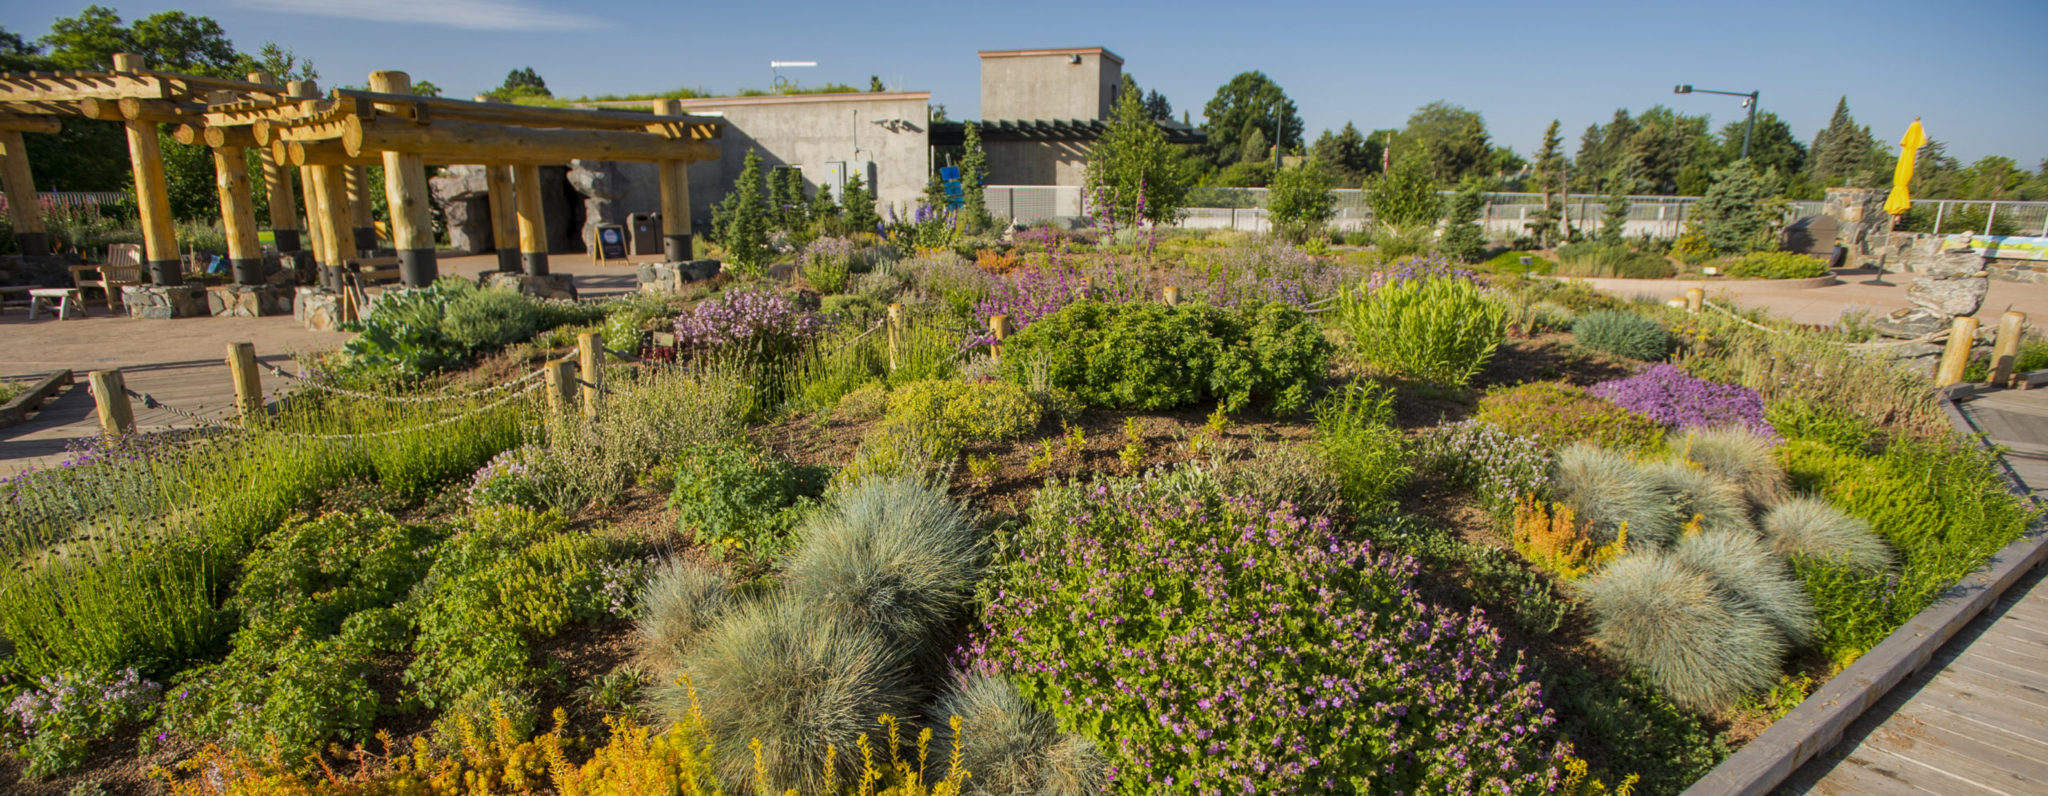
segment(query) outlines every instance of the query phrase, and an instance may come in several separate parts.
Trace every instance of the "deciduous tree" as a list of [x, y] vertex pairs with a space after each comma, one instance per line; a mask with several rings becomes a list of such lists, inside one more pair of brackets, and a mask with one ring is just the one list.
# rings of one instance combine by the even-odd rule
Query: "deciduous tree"
[[1212, 167], [1219, 168], [1241, 160], [1246, 151], [1245, 140], [1256, 130], [1269, 146], [1276, 144], [1285, 152], [1301, 146], [1304, 128], [1295, 104], [1278, 84], [1258, 70], [1238, 74], [1218, 90], [1217, 94], [1205, 107], [1205, 128], [1209, 135], [1208, 150]]
[[1180, 215], [1190, 180], [1184, 159], [1146, 112], [1135, 90], [1124, 93], [1114, 106], [1106, 131], [1091, 149], [1085, 179], [1087, 195], [1107, 201], [1114, 220], [1120, 224], [1134, 224], [1140, 219], [1156, 224], [1173, 223]]

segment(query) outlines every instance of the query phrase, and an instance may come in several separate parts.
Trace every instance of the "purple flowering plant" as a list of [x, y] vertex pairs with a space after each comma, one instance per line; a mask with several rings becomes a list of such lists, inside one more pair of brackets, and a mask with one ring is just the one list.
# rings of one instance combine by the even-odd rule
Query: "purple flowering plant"
[[977, 672], [1009, 676], [1027, 697], [1106, 750], [1121, 793], [1541, 792], [1555, 787], [1568, 745], [1557, 739], [1538, 684], [1482, 614], [1435, 606], [1417, 593], [1415, 560], [1336, 535], [1327, 519], [1300, 517], [1289, 508], [1226, 495], [1198, 470], [1183, 468], [1140, 479], [1049, 486], [1037, 496], [1013, 557], [982, 585], [985, 615], [965, 654]]
[[1549, 448], [1537, 438], [1515, 434], [1488, 423], [1474, 419], [1442, 426], [1423, 436], [1417, 445], [1417, 459], [1423, 469], [1443, 474], [1452, 482], [1471, 490], [1485, 508], [1497, 515], [1512, 515], [1516, 502], [1525, 496], [1543, 494], [1547, 484], [1547, 473], [1551, 463]]
[[1715, 382], [1695, 377], [1674, 364], [1659, 363], [1647, 366], [1631, 376], [1600, 383], [1589, 389], [1591, 393], [1673, 429], [1741, 426], [1773, 441], [1781, 437], [1764, 416], [1764, 403], [1758, 392], [1742, 386]]
[[7, 720], [0, 736], [25, 763], [28, 775], [39, 779], [67, 771], [83, 762], [90, 742], [113, 734], [119, 727], [147, 719], [159, 700], [160, 686], [130, 668], [117, 672], [92, 672], [41, 677], [35, 685], [16, 693], [4, 710]]
[[543, 498], [541, 457], [546, 456], [546, 449], [536, 445], [526, 445], [501, 452], [474, 473], [465, 495], [465, 502], [472, 507], [503, 505], [523, 507], [537, 510], [545, 507]]

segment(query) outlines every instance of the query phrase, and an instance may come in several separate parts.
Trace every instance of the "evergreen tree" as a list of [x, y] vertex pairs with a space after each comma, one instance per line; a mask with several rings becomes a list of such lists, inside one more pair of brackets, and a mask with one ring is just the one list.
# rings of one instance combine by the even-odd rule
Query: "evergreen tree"
[[1360, 185], [1365, 177], [1378, 171], [1380, 163], [1380, 146], [1378, 142], [1369, 140], [1351, 123], [1347, 122], [1341, 130], [1335, 133], [1325, 130], [1310, 148], [1310, 157], [1324, 164], [1339, 187], [1354, 187]]
[[1526, 227], [1535, 232], [1541, 246], [1549, 246], [1555, 239], [1561, 217], [1560, 209], [1564, 199], [1557, 193], [1564, 166], [1564, 158], [1561, 147], [1560, 122], [1554, 119], [1546, 129], [1540, 149], [1533, 164], [1534, 178], [1542, 193], [1542, 207]]
[[1886, 161], [1883, 149], [1868, 127], [1857, 125], [1843, 96], [1839, 101], [1828, 126], [1818, 134], [1810, 151], [1810, 175], [1814, 182], [1824, 187], [1846, 186], [1871, 187], [1880, 184]]
[[1103, 196], [1110, 202], [1112, 216], [1118, 224], [1134, 224], [1141, 218], [1157, 225], [1178, 220], [1190, 180], [1179, 152], [1169, 143], [1156, 123], [1146, 115], [1141, 100], [1133, 90], [1120, 97], [1113, 109], [1106, 130], [1090, 150], [1085, 181], [1086, 196]]
[[881, 222], [876, 210], [875, 197], [864, 185], [860, 175], [856, 174], [849, 177], [845, 187], [843, 201], [843, 219], [851, 232], [876, 233]]
[[[1205, 127], [1209, 135], [1207, 150], [1212, 167], [1221, 168], [1239, 160], [1248, 150], [1244, 140], [1255, 129], [1266, 142], [1256, 148], [1263, 157], [1271, 157], [1267, 146], [1277, 143], [1283, 151], [1290, 151], [1300, 146], [1304, 129], [1295, 104], [1278, 85], [1261, 72], [1252, 71], [1235, 75], [1230, 82], [1219, 88], [1216, 95], [1205, 107]], [[1278, 142], [1273, 141], [1276, 125], [1279, 131]]]
[[986, 153], [982, 145], [977, 124], [968, 121], [965, 125], [965, 135], [961, 165], [962, 205], [962, 217], [970, 232], [979, 232], [992, 228], [995, 222], [987, 209], [985, 183], [988, 170]]
[[1700, 202], [1693, 206], [1689, 225], [1697, 229], [1715, 251], [1739, 254], [1770, 247], [1775, 231], [1775, 215], [1778, 210], [1770, 184], [1759, 176], [1747, 160], [1738, 162], [1714, 174], [1714, 182]]
[[1438, 247], [1445, 256], [1467, 263], [1477, 262], [1482, 258], [1486, 243], [1485, 230], [1477, 223], [1484, 205], [1483, 182], [1477, 178], [1468, 178], [1450, 200], [1446, 217], [1446, 227]]
[[745, 158], [743, 170], [732, 191], [719, 204], [714, 215], [715, 226], [719, 234], [719, 241], [726, 251], [728, 259], [739, 267], [739, 271], [758, 273], [771, 256], [768, 240], [770, 221], [768, 199], [761, 162], [757, 152], [750, 149]]
[[[1760, 173], [1773, 170], [1782, 175], [1802, 174], [1807, 170], [1808, 148], [1793, 133], [1789, 125], [1774, 113], [1761, 110], [1756, 117], [1754, 128], [1749, 132], [1751, 165]], [[1745, 120], [1738, 119], [1723, 126], [1720, 135], [1720, 161], [1715, 167], [1725, 166], [1741, 158], [1746, 125]]]
[[803, 190], [803, 181], [798, 169], [787, 167], [777, 167], [772, 170], [769, 185], [775, 226], [793, 235], [799, 234], [807, 228], [806, 207]]
[[1598, 238], [1603, 244], [1620, 245], [1625, 242], [1625, 232], [1629, 211], [1629, 201], [1626, 195], [1617, 193], [1609, 195], [1606, 199]]
[[498, 100], [509, 101], [524, 97], [552, 97], [552, 94], [541, 77], [530, 67], [511, 70], [501, 86], [486, 94]]
[[870, 81], [869, 92], [874, 93], [880, 93], [886, 91], [885, 87], [879, 76], [871, 75]]
[[829, 186], [821, 183], [810, 201], [806, 214], [815, 234], [821, 236], [843, 234], [841, 227], [840, 209], [837, 203], [833, 200]]
[[1172, 108], [1170, 102], [1155, 89], [1146, 93], [1143, 102], [1144, 108], [1148, 116], [1154, 120], [1163, 122], [1172, 121]]

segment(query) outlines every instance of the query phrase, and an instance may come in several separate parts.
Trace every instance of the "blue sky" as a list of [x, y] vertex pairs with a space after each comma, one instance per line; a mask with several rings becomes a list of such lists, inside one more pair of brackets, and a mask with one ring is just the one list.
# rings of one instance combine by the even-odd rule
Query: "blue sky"
[[[1365, 130], [1400, 126], [1413, 108], [1440, 98], [1482, 112], [1496, 141], [1528, 154], [1551, 119], [1560, 119], [1573, 149], [1579, 132], [1623, 106], [1639, 111], [1661, 102], [1687, 113], [1711, 113], [1716, 127], [1742, 116], [1738, 98], [1672, 94], [1673, 84], [1762, 93], [1761, 108], [1779, 114], [1808, 143], [1845, 93], [1858, 120], [1894, 143], [1915, 116], [1965, 164], [1985, 154], [2005, 154], [2032, 170], [2048, 153], [2048, 62], [2035, 41], [2048, 26], [2048, 0], [1684, 2], [1593, 0], [1585, 2], [1184, 2], [1157, 4], [1097, 2], [840, 4], [801, 2], [678, 3], [655, 0], [573, 3], [550, 0], [200, 0], [179, 4], [101, 0], [132, 20], [170, 7], [213, 16], [244, 51], [274, 40], [315, 61], [325, 86], [364, 82], [372, 69], [400, 69], [463, 97], [493, 87], [513, 68], [532, 65], [558, 95], [646, 92], [688, 85], [718, 91], [767, 86], [770, 60], [816, 60], [820, 67], [789, 72], [805, 83], [841, 82], [864, 86], [872, 73], [894, 88], [931, 91], [956, 119], [978, 116], [978, 49], [1104, 46], [1124, 57], [1129, 74], [1195, 115], [1231, 75], [1256, 68], [1274, 77], [1297, 103], [1311, 133], [1352, 121]], [[0, 26], [33, 37], [85, 5], [79, 1], [11, 0], [0, 12]]]

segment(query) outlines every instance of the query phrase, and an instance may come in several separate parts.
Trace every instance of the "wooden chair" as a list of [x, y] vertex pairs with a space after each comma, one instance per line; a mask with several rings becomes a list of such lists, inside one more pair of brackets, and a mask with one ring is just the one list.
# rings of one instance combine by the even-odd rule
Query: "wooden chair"
[[357, 274], [364, 284], [381, 284], [400, 281], [399, 257], [387, 257], [367, 258], [345, 261], [349, 270]]
[[[104, 292], [110, 312], [119, 298], [121, 286], [144, 284], [142, 259], [143, 247], [138, 244], [113, 244], [108, 247], [105, 265], [74, 266], [70, 268], [76, 289], [96, 288]], [[86, 273], [92, 273], [94, 278], [87, 278]]]

